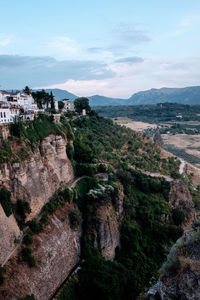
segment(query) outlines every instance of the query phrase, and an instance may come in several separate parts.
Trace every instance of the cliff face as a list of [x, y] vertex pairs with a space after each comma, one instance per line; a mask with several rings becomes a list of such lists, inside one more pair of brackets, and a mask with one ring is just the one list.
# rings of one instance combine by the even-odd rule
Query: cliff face
[[119, 246], [120, 238], [119, 225], [117, 221], [117, 217], [116, 212], [113, 207], [110, 203], [106, 204], [98, 207], [96, 215], [98, 219], [98, 221], [96, 227], [96, 239], [95, 244], [99, 243], [99, 247], [100, 245], [102, 251], [102, 255], [107, 259], [114, 259], [116, 246]]
[[3, 264], [5, 259], [8, 255], [9, 252], [10, 254], [15, 247], [15, 240], [19, 238], [20, 234], [20, 231], [15, 219], [13, 215], [12, 215], [9, 217], [6, 216], [3, 209], [1, 205], [0, 206], [0, 264]]
[[[115, 196], [113, 200], [108, 197], [106, 201], [98, 204], [96, 208], [96, 212], [95, 217], [96, 219], [92, 227], [92, 232], [94, 239], [94, 243], [95, 247], [100, 247], [102, 252], [102, 256], [109, 260], [113, 260], [115, 256], [115, 251], [116, 247], [120, 246], [120, 226], [123, 215], [123, 204], [124, 196], [123, 189], [122, 185], [118, 182], [120, 189], [119, 194]], [[90, 227], [88, 225], [88, 230]]]
[[200, 255], [199, 257], [200, 249], [200, 241], [199, 232], [192, 230], [185, 232], [184, 236], [180, 239], [177, 242], [172, 248], [169, 254], [166, 262], [162, 268], [162, 273], [160, 279], [156, 285], [149, 291], [149, 299], [173, 300], [177, 299], [186, 300], [200, 300]]
[[73, 172], [71, 164], [66, 154], [66, 141], [59, 136], [50, 135], [41, 142], [40, 150], [37, 148], [30, 158], [22, 162], [11, 165], [5, 163], [0, 171], [0, 185], [11, 191], [12, 195], [12, 201], [13, 203], [20, 199], [29, 201], [32, 212], [29, 216], [30, 219], [37, 215], [42, 207], [59, 187], [62, 183], [65, 184], [73, 179]]
[[[38, 147], [34, 153], [30, 155], [29, 159], [13, 165], [9, 164], [3, 164], [0, 170], [0, 188], [3, 187], [10, 191], [12, 196], [11, 200], [14, 204], [19, 199], [28, 201], [32, 212], [28, 217], [29, 220], [35, 217], [40, 211], [43, 206], [60, 186], [65, 185], [73, 179], [73, 172], [71, 164], [66, 154], [66, 141], [59, 136], [50, 135], [41, 142], [40, 149]], [[13, 216], [7, 218], [4, 214], [0, 206], [0, 232], [3, 231], [0, 235], [0, 263], [2, 263], [15, 246], [14, 242], [15, 238], [19, 236], [19, 229]]]
[[180, 209], [184, 212], [185, 216], [185, 225], [189, 225], [192, 224], [192, 223], [195, 218], [195, 208], [194, 203], [193, 203], [191, 194], [189, 190], [185, 184], [181, 181], [179, 180], [175, 180], [171, 182], [170, 197], [169, 195], [170, 199], [169, 203], [171, 207]]
[[46, 300], [50, 298], [66, 278], [71, 270], [79, 260], [80, 248], [80, 244], [81, 226], [79, 226], [75, 229], [71, 229], [68, 215], [70, 211], [74, 209], [74, 204], [70, 204], [66, 203], [65, 206], [56, 211], [56, 213], [49, 218], [49, 222], [44, 228], [43, 232], [35, 236], [33, 244], [31, 247], [37, 262], [36, 267], [31, 268], [24, 262], [19, 261], [21, 257], [19, 252], [15, 254], [11, 261], [7, 265], [7, 271], [4, 285], [0, 287], [0, 299], [5, 300], [24, 298], [28, 294], [34, 293], [36, 300]]
[[154, 300], [158, 299], [165, 300], [174, 300], [178, 299], [185, 300], [196, 300], [200, 299], [200, 243], [199, 224], [197, 223], [196, 229], [188, 229], [196, 218], [196, 213], [192, 197], [186, 185], [181, 180], [176, 180], [171, 182], [170, 197], [169, 203], [172, 207], [181, 209], [184, 213], [186, 218], [183, 226], [185, 230], [183, 235], [171, 249], [167, 258], [161, 269], [161, 275], [159, 281], [148, 291], [148, 300]]

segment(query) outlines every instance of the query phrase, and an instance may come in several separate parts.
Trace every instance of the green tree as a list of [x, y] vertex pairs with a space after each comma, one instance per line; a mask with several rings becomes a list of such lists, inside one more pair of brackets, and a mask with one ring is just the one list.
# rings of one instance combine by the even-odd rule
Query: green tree
[[23, 90], [24, 93], [28, 95], [31, 95], [31, 89], [27, 86], [25, 86], [25, 88]]
[[53, 95], [52, 90], [50, 94], [50, 99], [51, 109], [55, 110], [54, 96]]
[[0, 192], [0, 202], [2, 206], [7, 217], [9, 217], [12, 213], [12, 208], [10, 199], [11, 195], [10, 191], [8, 191], [5, 189], [1, 189]]
[[64, 104], [63, 101], [58, 101], [58, 107], [60, 110], [64, 108]]
[[79, 114], [83, 112], [82, 111], [84, 108], [88, 114], [91, 110], [91, 108], [89, 104], [89, 99], [85, 97], [81, 97], [76, 99], [75, 99], [74, 103], [75, 109], [75, 111], [79, 113]]

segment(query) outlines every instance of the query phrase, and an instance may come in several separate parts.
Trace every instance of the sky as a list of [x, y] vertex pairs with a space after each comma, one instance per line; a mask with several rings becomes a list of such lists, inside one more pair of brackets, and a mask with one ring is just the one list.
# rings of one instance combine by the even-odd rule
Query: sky
[[127, 98], [136, 92], [153, 88], [170, 87], [180, 87], [200, 85], [200, 0], [194, 0], [149, 0], [108, 0], [95, 1], [89, 0], [76, 0], [72, 1], [60, 0], [0, 0], [0, 89], [20, 89], [27, 85], [33, 88], [59, 88], [64, 89], [79, 96], [90, 96], [96, 94], [112, 97]]

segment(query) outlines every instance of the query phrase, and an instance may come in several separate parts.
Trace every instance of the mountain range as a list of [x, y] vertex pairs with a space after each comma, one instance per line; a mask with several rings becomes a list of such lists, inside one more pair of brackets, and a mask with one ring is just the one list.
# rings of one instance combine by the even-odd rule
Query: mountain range
[[[157, 89], [153, 88], [149, 90], [137, 92], [127, 99], [117, 98], [113, 98], [99, 95], [95, 95], [88, 97], [90, 101], [90, 105], [93, 107], [98, 106], [109, 106], [132, 105], [137, 105], [154, 104], [168, 102], [175, 103], [188, 104], [192, 105], [199, 104], [200, 106], [200, 86], [191, 86], [193, 87], [177, 88], [163, 88]], [[65, 98], [69, 99], [70, 101], [74, 101], [78, 96], [69, 92], [65, 90], [59, 89], [46, 89], [46, 92], [50, 92], [52, 91], [54, 95], [56, 100], [61, 100]]]
[[[128, 99], [114, 98], [97, 95], [89, 96], [90, 104], [92, 107], [97, 106], [106, 106], [129, 105], [133, 105], [154, 104], [166, 102], [178, 103], [195, 105], [196, 104], [200, 104], [200, 86], [192, 86], [194, 87], [176, 88], [168, 88], [152, 89], [144, 91], [139, 92], [134, 94]], [[72, 101], [79, 97], [75, 95], [64, 90], [58, 89], [52, 89], [54, 95], [57, 100], [62, 100], [63, 98], [67, 98]], [[49, 92], [51, 91], [49, 88], [45, 91]]]

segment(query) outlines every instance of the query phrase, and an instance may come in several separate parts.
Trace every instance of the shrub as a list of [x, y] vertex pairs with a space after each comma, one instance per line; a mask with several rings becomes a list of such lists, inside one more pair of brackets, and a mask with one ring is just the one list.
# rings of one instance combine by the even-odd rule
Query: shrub
[[172, 210], [172, 218], [175, 225], [178, 226], [182, 224], [185, 220], [185, 215], [183, 211], [178, 208], [176, 208]]
[[30, 232], [26, 234], [23, 239], [23, 243], [27, 245], [31, 245], [33, 242], [32, 234]]
[[0, 192], [0, 202], [2, 206], [7, 217], [9, 217], [12, 213], [12, 208], [10, 199], [11, 195], [11, 193], [5, 189], [1, 189]]
[[1, 286], [4, 282], [4, 278], [2, 274], [0, 274], [0, 284]]
[[6, 273], [6, 267], [4, 266], [3, 268], [0, 264], [0, 284], [1, 286], [4, 282], [4, 279], [3, 274]]
[[26, 215], [27, 212], [28, 214], [32, 212], [31, 211], [29, 203], [25, 201], [21, 200], [17, 200], [17, 211], [18, 213], [22, 219], [22, 221], [25, 221]]
[[35, 300], [34, 294], [30, 294], [32, 295], [28, 295], [23, 299], [26, 300]]
[[36, 260], [34, 256], [32, 254], [32, 249], [29, 247], [25, 247], [24, 249], [23, 247], [21, 254], [22, 252], [22, 259], [28, 263], [29, 267], [33, 267], [36, 266]]
[[29, 221], [28, 226], [29, 224], [29, 227], [33, 233], [37, 233], [36, 234], [42, 231], [43, 230], [42, 223], [40, 222], [35, 221], [37, 220], [31, 220], [33, 221]]
[[68, 188], [66, 190], [65, 188], [62, 192], [62, 195], [65, 201], [68, 201], [70, 204], [72, 202], [74, 197], [74, 193], [72, 189]]
[[70, 223], [71, 228], [75, 229], [81, 224], [82, 220], [81, 214], [79, 210], [77, 208], [75, 209], [69, 213], [69, 217]]
[[66, 147], [66, 152], [69, 159], [72, 160], [74, 155], [74, 148], [72, 144], [70, 143], [68, 143]]

